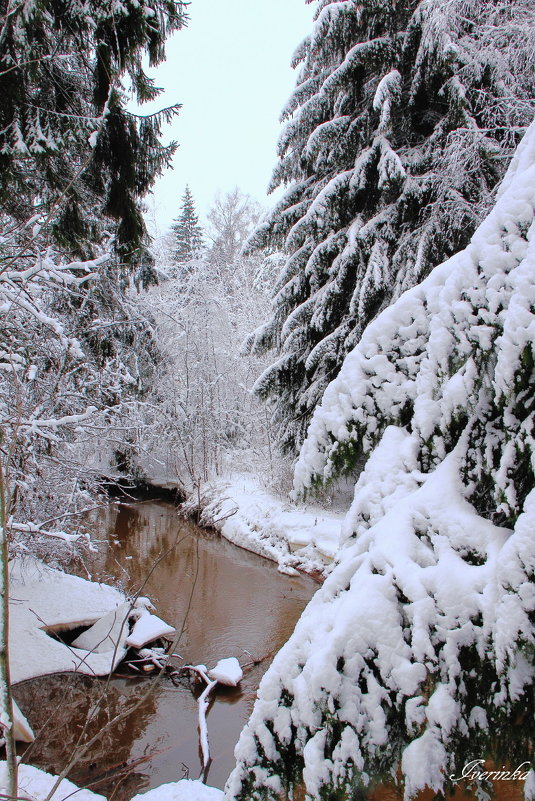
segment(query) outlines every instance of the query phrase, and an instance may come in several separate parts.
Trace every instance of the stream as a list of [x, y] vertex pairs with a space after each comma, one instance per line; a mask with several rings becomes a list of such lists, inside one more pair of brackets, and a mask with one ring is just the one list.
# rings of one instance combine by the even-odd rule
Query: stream
[[[175, 665], [204, 663], [211, 668], [219, 659], [235, 655], [242, 665], [261, 659], [260, 663], [247, 669], [239, 688], [218, 688], [207, 718], [212, 763], [206, 781], [211, 785], [222, 788], [234, 764], [233, 751], [240, 732], [251, 712], [258, 684], [277, 651], [288, 639], [304, 607], [319, 585], [308, 576], [290, 577], [279, 573], [274, 563], [235, 546], [217, 534], [180, 519], [174, 506], [158, 500], [112, 505], [95, 515], [94, 524], [100, 552], [85, 563], [91, 578], [119, 584], [127, 593], [139, 592], [152, 598], [157, 614], [183, 632], [177, 651], [184, 660], [174, 659]], [[175, 686], [167, 676], [131, 716], [103, 734], [68, 775], [74, 782], [119, 801], [127, 801], [133, 794], [183, 777], [198, 778], [201, 772], [198, 736], [198, 710], [194, 692], [187, 686]], [[89, 712], [98, 701], [102, 707], [88, 731], [95, 734], [109, 720], [147, 690], [151, 678], [113, 678], [110, 683], [67, 673], [27, 681], [15, 687], [15, 698], [38, 736], [23, 759], [50, 772], [58, 772], [68, 761], [75, 736], [81, 732]], [[134, 767], [124, 779], [124, 764]]]

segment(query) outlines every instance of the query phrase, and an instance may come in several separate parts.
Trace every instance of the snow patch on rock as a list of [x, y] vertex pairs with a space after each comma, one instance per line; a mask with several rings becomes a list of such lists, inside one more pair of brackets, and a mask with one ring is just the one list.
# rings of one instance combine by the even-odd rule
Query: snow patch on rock
[[230, 657], [219, 660], [215, 666], [207, 674], [211, 679], [228, 686], [237, 686], [243, 677], [243, 671], [237, 658], [235, 657]]
[[133, 616], [138, 615], [132, 631], [126, 639], [126, 644], [131, 647], [138, 648], [142, 648], [146, 645], [160, 638], [175, 635], [175, 628], [166, 623], [157, 616], [152, 614], [145, 609], [133, 611]]

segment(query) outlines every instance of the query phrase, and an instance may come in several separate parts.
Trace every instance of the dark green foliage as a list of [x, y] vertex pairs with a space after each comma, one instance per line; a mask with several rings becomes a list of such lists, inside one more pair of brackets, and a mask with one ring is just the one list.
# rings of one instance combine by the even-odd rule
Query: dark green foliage
[[184, 3], [164, 1], [117, 4], [92, 0], [82, 6], [62, 0], [43, 0], [9, 7], [3, 0], [4, 23], [0, 33], [0, 206], [6, 215], [20, 223], [37, 213], [48, 218], [55, 241], [74, 255], [86, 257], [105, 217], [114, 225], [118, 253], [123, 260], [131, 263], [146, 234], [138, 202], [168, 163], [176, 146], [163, 146], [160, 141], [160, 124], [178, 110], [177, 106], [143, 119], [127, 111], [122, 81], [127, 78], [139, 103], [156, 98], [159, 92], [141, 68], [141, 55], [147, 50], [151, 66], [163, 59], [165, 37], [185, 23]]

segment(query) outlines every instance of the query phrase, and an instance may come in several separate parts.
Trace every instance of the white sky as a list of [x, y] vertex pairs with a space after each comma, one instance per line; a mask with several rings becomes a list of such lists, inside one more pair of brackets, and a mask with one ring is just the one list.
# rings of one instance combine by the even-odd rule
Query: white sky
[[[186, 184], [191, 188], [201, 221], [218, 190], [225, 192], [236, 186], [266, 205], [273, 205], [273, 196], [266, 197], [266, 190], [276, 159], [276, 143], [280, 130], [279, 115], [295, 84], [296, 74], [290, 67], [291, 56], [300, 42], [310, 32], [313, 8], [302, 0], [192, 0], [189, 7], [190, 23], [167, 42], [167, 62], [151, 73], [165, 90], [159, 98], [158, 106], [166, 106], [179, 101], [183, 106], [172, 126], [164, 129], [165, 140], [174, 139], [181, 144], [174, 158], [174, 170], [170, 170], [156, 183], [153, 195], [147, 198], [149, 228], [154, 229], [154, 219], [161, 234], [179, 214], [181, 198]], [[147, 103], [142, 113], [153, 110]]]

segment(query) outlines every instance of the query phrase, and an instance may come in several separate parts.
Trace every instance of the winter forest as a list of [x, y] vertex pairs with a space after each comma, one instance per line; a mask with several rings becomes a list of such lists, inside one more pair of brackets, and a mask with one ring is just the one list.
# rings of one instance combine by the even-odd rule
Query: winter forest
[[218, 192], [203, 215], [193, 185], [176, 170], [173, 224], [164, 231], [152, 226], [149, 200], [181, 143], [165, 138], [181, 102], [149, 113], [162, 92], [151, 73], [180, 42], [201, 1], [163, 0], [0, 0], [0, 591], [0, 797], [28, 801], [112, 801], [535, 801], [535, 6], [528, 0], [285, 0], [310, 6], [312, 23], [292, 58], [294, 88], [283, 109], [268, 195], [261, 202], [239, 187]]

